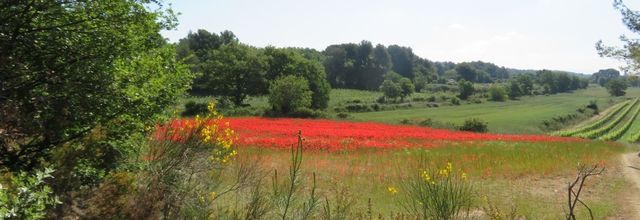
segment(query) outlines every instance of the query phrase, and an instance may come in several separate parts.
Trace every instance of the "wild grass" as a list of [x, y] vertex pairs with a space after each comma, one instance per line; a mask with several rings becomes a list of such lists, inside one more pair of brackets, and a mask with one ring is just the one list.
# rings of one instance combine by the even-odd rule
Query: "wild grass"
[[[590, 164], [599, 163], [611, 168], [617, 167], [616, 157], [629, 149], [625, 146], [614, 142], [588, 141], [570, 143], [548, 143], [462, 142], [442, 143], [440, 147], [427, 149], [377, 150], [365, 149], [333, 152], [313, 151], [306, 151], [302, 164], [305, 178], [310, 178], [315, 174], [320, 195], [332, 190], [345, 192], [349, 195], [348, 208], [363, 215], [371, 199], [371, 210], [377, 211], [373, 215], [389, 216], [403, 209], [397, 203], [398, 195], [389, 191], [390, 186], [399, 191], [402, 178], [421, 175], [416, 170], [442, 167], [450, 161], [456, 169], [460, 168], [474, 184], [479, 198], [485, 195], [501, 204], [517, 204], [519, 213], [530, 219], [563, 218], [562, 207], [565, 197], [565, 183], [575, 176], [575, 168], [579, 163]], [[585, 201], [589, 201], [597, 216], [607, 216], [617, 211], [616, 200], [612, 195], [619, 192], [621, 187], [612, 187], [623, 183], [620, 176], [610, 173], [602, 177], [598, 177], [589, 187], [591, 193], [585, 194]], [[287, 151], [246, 147], [240, 147], [238, 161], [253, 161], [260, 160], [263, 168], [267, 170], [285, 170], [291, 155]], [[483, 204], [482, 200], [476, 199], [473, 206], [479, 207]], [[508, 206], [500, 205], [505, 210]]]

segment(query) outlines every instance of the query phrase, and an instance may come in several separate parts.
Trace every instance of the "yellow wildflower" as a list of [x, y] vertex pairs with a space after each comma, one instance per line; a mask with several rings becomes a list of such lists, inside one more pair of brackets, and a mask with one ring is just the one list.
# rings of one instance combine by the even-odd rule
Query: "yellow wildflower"
[[396, 188], [392, 186], [388, 186], [390, 187], [387, 187], [388, 192], [392, 194], [396, 194], [398, 192]]

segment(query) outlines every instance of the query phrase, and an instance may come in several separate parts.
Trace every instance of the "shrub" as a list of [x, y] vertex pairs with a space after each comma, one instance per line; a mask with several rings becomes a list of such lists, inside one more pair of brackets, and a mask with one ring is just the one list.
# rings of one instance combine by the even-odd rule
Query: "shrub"
[[460, 105], [460, 99], [456, 97], [453, 97], [450, 101], [452, 105]]
[[339, 118], [344, 119], [349, 117], [349, 114], [345, 113], [338, 113], [337, 116]]
[[499, 101], [501, 102], [506, 101], [508, 97], [507, 94], [506, 90], [501, 86], [499, 86], [494, 84], [490, 86], [488, 91], [490, 100], [495, 101]]
[[475, 87], [474, 89], [473, 83], [465, 80], [461, 80], [458, 82], [459, 88], [459, 93], [458, 97], [463, 100], [465, 100], [475, 92]]
[[309, 87], [307, 80], [301, 77], [290, 75], [279, 78], [272, 82], [269, 88], [269, 101], [274, 111], [284, 114], [287, 114], [294, 111], [299, 108], [307, 108], [311, 107], [311, 99], [312, 93]]
[[35, 175], [30, 175], [25, 172], [21, 172], [18, 174], [9, 178], [9, 183], [0, 184], [0, 219], [41, 219], [45, 218], [46, 209], [60, 203], [57, 198], [52, 195], [52, 189], [44, 183], [46, 178], [53, 178], [50, 173], [54, 173], [52, 169], [46, 168], [45, 170], [36, 172]]
[[626, 93], [625, 89], [626, 90], [628, 86], [628, 82], [624, 79], [620, 78], [616, 78], [609, 81], [605, 86], [608, 91], [611, 95], [612, 96], [624, 96]]
[[488, 128], [487, 125], [488, 124], [480, 119], [475, 118], [471, 118], [464, 121], [463, 125], [458, 128], [459, 130], [464, 131], [478, 132], [481, 133], [487, 132]]
[[322, 118], [324, 117], [324, 113], [323, 112], [319, 110], [315, 110], [308, 108], [299, 108], [290, 113], [286, 116], [297, 118]]
[[345, 108], [348, 112], [368, 112], [373, 110], [367, 105], [363, 104], [348, 104], [350, 105], [346, 105]]
[[379, 104], [375, 103], [371, 105], [371, 108], [375, 111], [380, 111], [381, 108]]
[[415, 97], [411, 99], [413, 100], [411, 101], [418, 102], [424, 101], [427, 100], [423, 97]]
[[429, 127], [433, 126], [434, 123], [432, 119], [430, 118], [426, 118], [428, 119], [425, 119], [419, 122], [418, 125], [422, 126], [426, 126]]
[[194, 116], [203, 114], [207, 112], [207, 103], [198, 103], [194, 101], [190, 101], [184, 104], [185, 110], [180, 114], [184, 117]]
[[435, 102], [436, 101], [436, 97], [433, 95], [429, 96], [426, 100], [426, 101], [431, 102]]
[[[208, 109], [209, 113], [202, 118], [198, 117], [190, 123], [183, 126], [177, 126], [172, 122], [159, 126], [142, 157], [144, 164], [138, 176], [136, 186], [130, 207], [123, 211], [128, 219], [158, 218], [167, 219], [189, 219], [189, 210], [203, 203], [211, 204], [217, 198], [214, 193], [216, 189], [221, 183], [217, 176], [237, 154], [234, 148], [234, 144], [237, 139], [236, 133], [229, 127], [223, 123], [223, 118], [217, 111], [214, 104], [209, 104]], [[202, 206], [200, 213], [205, 213], [209, 210]]]
[[416, 219], [456, 219], [461, 213], [461, 211], [468, 211], [472, 204], [473, 196], [473, 191], [466, 174], [460, 170], [454, 170], [450, 162], [445, 168], [435, 170], [431, 169], [422, 170], [419, 175], [415, 175], [402, 182], [400, 190], [402, 197], [399, 204], [403, 208]]
[[390, 80], [384, 80], [380, 87], [380, 91], [383, 92], [385, 98], [395, 99], [399, 97], [404, 97], [403, 94], [403, 88], [399, 85]]

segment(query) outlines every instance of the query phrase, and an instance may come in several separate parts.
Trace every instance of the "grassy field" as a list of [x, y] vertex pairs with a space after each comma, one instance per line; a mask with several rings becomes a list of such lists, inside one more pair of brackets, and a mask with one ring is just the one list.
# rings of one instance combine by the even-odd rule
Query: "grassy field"
[[554, 95], [526, 97], [516, 101], [496, 102], [486, 102], [479, 104], [467, 104], [459, 106], [447, 106], [436, 108], [415, 108], [389, 111], [358, 113], [351, 114], [353, 120], [362, 121], [376, 121], [388, 123], [398, 123], [404, 119], [423, 119], [430, 118], [436, 120], [457, 123], [461, 123], [466, 119], [474, 117], [479, 118], [488, 122], [489, 131], [499, 133], [545, 133], [540, 127], [543, 121], [557, 116], [561, 116], [576, 112], [577, 109], [588, 104], [592, 100], [596, 100], [599, 108], [603, 109], [626, 98], [640, 96], [640, 89], [636, 88], [632, 88], [628, 89], [626, 97], [618, 98], [612, 98], [603, 87], [591, 87], [584, 90], [579, 90], [572, 93], [563, 93]]
[[[622, 205], [617, 197], [622, 193], [626, 183], [619, 173], [616, 160], [619, 154], [628, 150], [626, 146], [613, 142], [587, 141], [577, 143], [516, 143], [494, 142], [452, 142], [443, 147], [428, 149], [380, 150], [366, 149], [334, 152], [312, 151], [304, 153], [302, 166], [305, 173], [304, 183], [309, 184], [312, 172], [317, 176], [319, 193], [331, 199], [337, 191], [347, 192], [352, 204], [351, 211], [355, 216], [366, 214], [370, 202], [373, 215], [387, 218], [393, 213], [401, 212], [402, 208], [397, 203], [402, 195], [401, 180], [408, 176], [419, 175], [421, 169], [445, 166], [450, 161], [455, 169], [460, 169], [467, 173], [474, 189], [474, 210], [478, 210], [487, 205], [485, 198], [496, 204], [505, 212], [515, 206], [518, 214], [528, 219], [562, 219], [566, 196], [565, 184], [574, 178], [576, 167], [579, 163], [604, 165], [609, 170], [603, 175], [589, 180], [587, 192], [583, 198], [593, 210], [597, 219], [614, 216], [620, 212]], [[276, 170], [285, 174], [290, 156], [289, 151], [252, 148], [240, 148], [237, 163], [258, 161], [265, 170]], [[579, 218], [589, 218], [585, 209], [578, 210]], [[389, 193], [388, 187], [398, 188], [398, 193]]]

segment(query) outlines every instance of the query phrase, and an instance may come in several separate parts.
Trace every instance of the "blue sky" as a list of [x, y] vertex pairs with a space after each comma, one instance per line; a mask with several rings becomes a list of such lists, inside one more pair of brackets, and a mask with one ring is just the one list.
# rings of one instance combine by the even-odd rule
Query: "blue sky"
[[[307, 47], [323, 50], [327, 45], [365, 40], [386, 45], [395, 44], [411, 47], [417, 55], [431, 60], [460, 62], [481, 60], [512, 68], [564, 70], [585, 73], [593, 73], [599, 69], [619, 67], [622, 63], [612, 59], [598, 57], [594, 44], [600, 39], [609, 45], [619, 45], [618, 37], [622, 34], [635, 37], [622, 23], [620, 13], [612, 7], [612, 0], [437, 0], [399, 0], [389, 1], [367, 0], [265, 0], [174, 0], [169, 2], [176, 11], [182, 13], [179, 17], [180, 24], [176, 30], [163, 32], [164, 36], [174, 42], [183, 37], [191, 30], [205, 29], [211, 32], [233, 31], [242, 42], [259, 47], [270, 45], [280, 47]], [[627, 2], [632, 9], [640, 9], [640, 3]]]

